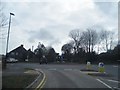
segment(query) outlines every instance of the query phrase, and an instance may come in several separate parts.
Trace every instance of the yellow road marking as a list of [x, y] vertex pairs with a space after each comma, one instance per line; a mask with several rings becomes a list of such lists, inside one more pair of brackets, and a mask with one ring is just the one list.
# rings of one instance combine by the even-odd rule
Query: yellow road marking
[[43, 79], [42, 80], [35, 90], [39, 90], [40, 89], [44, 86], [46, 79], [45, 72], [44, 74], [42, 70], [41, 72], [43, 73]]
[[40, 88], [40, 90], [43, 88], [47, 80], [47, 78], [45, 78], [45, 80]]

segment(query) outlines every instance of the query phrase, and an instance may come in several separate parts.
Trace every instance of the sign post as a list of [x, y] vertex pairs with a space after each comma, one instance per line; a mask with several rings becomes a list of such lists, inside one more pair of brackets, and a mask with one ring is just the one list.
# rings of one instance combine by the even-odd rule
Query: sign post
[[89, 69], [91, 69], [91, 62], [88, 61], [87, 64], [86, 68]]
[[104, 64], [103, 62], [99, 62], [98, 67], [98, 71], [102, 73], [106, 72], [105, 71]]

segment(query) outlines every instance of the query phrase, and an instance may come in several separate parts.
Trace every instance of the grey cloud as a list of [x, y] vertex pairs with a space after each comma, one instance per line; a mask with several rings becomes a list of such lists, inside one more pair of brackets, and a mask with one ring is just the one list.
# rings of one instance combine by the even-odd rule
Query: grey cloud
[[47, 26], [46, 29], [41, 29], [37, 31], [32, 31], [34, 30], [30, 31], [25, 31], [29, 34], [30, 38], [29, 36], [28, 40], [30, 43], [34, 43], [36, 41], [34, 40], [39, 40], [43, 42], [45, 45], [45, 43], [49, 46], [57, 45], [61, 43], [61, 40], [60, 39], [54, 31], [52, 33], [52, 28], [49, 28], [49, 31]]
[[[15, 39], [16, 42], [11, 42], [13, 45], [13, 43], [15, 44], [18, 42], [22, 42], [21, 40], [25, 41], [28, 43], [35, 43], [39, 41], [42, 41], [44, 45], [44, 43], [50, 45], [48, 44], [55, 46], [57, 50], [58, 49], [61, 47], [63, 42], [67, 40], [69, 32], [70, 31], [73, 29], [78, 28], [82, 28], [90, 26], [94, 24], [99, 24], [104, 27], [111, 26], [115, 27], [116, 23], [114, 25], [114, 22], [116, 22], [115, 18], [109, 17], [110, 16], [114, 15], [114, 11], [116, 12], [117, 8], [116, 10], [111, 4], [101, 6], [98, 2], [98, 6], [97, 3], [93, 9], [92, 9], [88, 7], [90, 5], [82, 4], [80, 2], [80, 6], [78, 0], [75, 1], [77, 2], [69, 2], [69, 0], [65, 0], [66, 2], [63, 1], [63, 3], [57, 2], [49, 2], [49, 0], [45, 1], [45, 2], [41, 0], [41, 2], [21, 3], [15, 3], [9, 2], [7, 6], [8, 8], [8, 10], [6, 10], [8, 16], [9, 11], [15, 12], [15, 17], [11, 19], [13, 23], [15, 22], [16, 26], [19, 29], [17, 30], [23, 32], [22, 34], [26, 33], [25, 34], [25, 35], [21, 35], [21, 37], [17, 39], [16, 37]], [[14, 18], [18, 23], [18, 24], [14, 21]], [[29, 30], [27, 29], [32, 29], [26, 32], [25, 30]], [[99, 17], [101, 16], [102, 15], [104, 18]], [[15, 38], [16, 36], [16, 34], [14, 34]], [[101, 14], [102, 11], [104, 13]], [[100, 20], [105, 19], [102, 21]], [[105, 14], [104, 14], [105, 12], [107, 13]], [[107, 17], [109, 18], [107, 19], [106, 19]], [[13, 25], [12, 28], [14, 27]], [[100, 26], [95, 26], [98, 27]], [[73, 8], [72, 6], [73, 4]], [[98, 15], [100, 14], [100, 16]], [[24, 36], [26, 35], [26, 37]], [[92, 10], [94, 11], [91, 11]], [[106, 25], [108, 26], [105, 26]], [[43, 29], [40, 29], [41, 28]], [[29, 47], [29, 44], [28, 45]]]
[[31, 37], [29, 39], [28, 37], [28, 41], [31, 43], [34, 43], [35, 41], [35, 39]]
[[53, 37], [52, 35], [49, 31], [44, 29], [40, 29], [39, 31], [28, 31], [28, 33], [30, 36], [29, 40], [28, 38], [29, 42], [34, 42], [36, 40], [34, 39], [41, 40], [45, 40], [50, 41], [54, 39], [54, 35]]
[[49, 43], [50, 46], [59, 44], [60, 43], [62, 42], [58, 39], [55, 39], [53, 40]]
[[54, 39], [54, 38], [49, 31], [43, 29], [41, 30], [37, 33], [35, 34], [37, 35], [34, 35], [36, 38], [44, 40], [49, 40]]
[[113, 16], [116, 17], [117, 17], [117, 7], [118, 3], [116, 2], [95, 2], [96, 5], [98, 9], [99, 9], [104, 13], [107, 15], [109, 15], [113, 17]]

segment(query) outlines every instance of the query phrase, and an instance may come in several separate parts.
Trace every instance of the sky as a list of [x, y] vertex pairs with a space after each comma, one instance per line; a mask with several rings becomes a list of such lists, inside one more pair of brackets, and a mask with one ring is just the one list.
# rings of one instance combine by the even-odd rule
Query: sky
[[[21, 1], [15, 0], [2, 0], [3, 3], [4, 1], [4, 12], [7, 18], [9, 19], [9, 13], [11, 12], [15, 14], [15, 16], [12, 16], [12, 19], [10, 32], [9, 47], [8, 52], [23, 44], [26, 49], [32, 48], [33, 45], [35, 50], [35, 48], [37, 48], [39, 42], [40, 42], [46, 46], [52, 46], [55, 50], [56, 52], [61, 53], [61, 48], [63, 44], [67, 43], [71, 40], [69, 36], [69, 32], [72, 30], [77, 29], [81, 29], [79, 30], [83, 31], [87, 28], [92, 27], [97, 28], [98, 31], [100, 27], [107, 29], [105, 30], [110, 30], [115, 32], [114, 42], [116, 42], [118, 38], [118, 0], [110, 0], [109, 2], [106, 0], [19, 0]], [[0, 54], [5, 54], [6, 44], [6, 39], [0, 39], [0, 48]], [[6, 27], [2, 33], [8, 33], [7, 32], [8, 27]], [[7, 36], [6, 34], [2, 37], [6, 38]]]

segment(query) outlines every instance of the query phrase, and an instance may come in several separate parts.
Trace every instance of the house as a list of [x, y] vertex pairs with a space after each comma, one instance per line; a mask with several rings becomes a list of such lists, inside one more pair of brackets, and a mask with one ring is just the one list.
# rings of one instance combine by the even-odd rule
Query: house
[[35, 53], [31, 51], [31, 49], [26, 50], [23, 45], [20, 45], [20, 46], [14, 49], [7, 54], [7, 58], [10, 59], [11, 58], [12, 60], [12, 58], [19, 61], [20, 62], [25, 62], [23, 61], [30, 62], [39, 62], [39, 61], [35, 55]]
[[27, 55], [28, 51], [22, 46], [24, 45], [20, 45], [20, 46], [11, 51], [7, 54], [7, 58], [12, 58], [16, 59], [21, 62], [23, 62], [27, 59]]
[[31, 62], [38, 62], [37, 57], [36, 58], [35, 53], [30, 50], [32, 49], [28, 49], [27, 53], [27, 57], [26, 61]]

